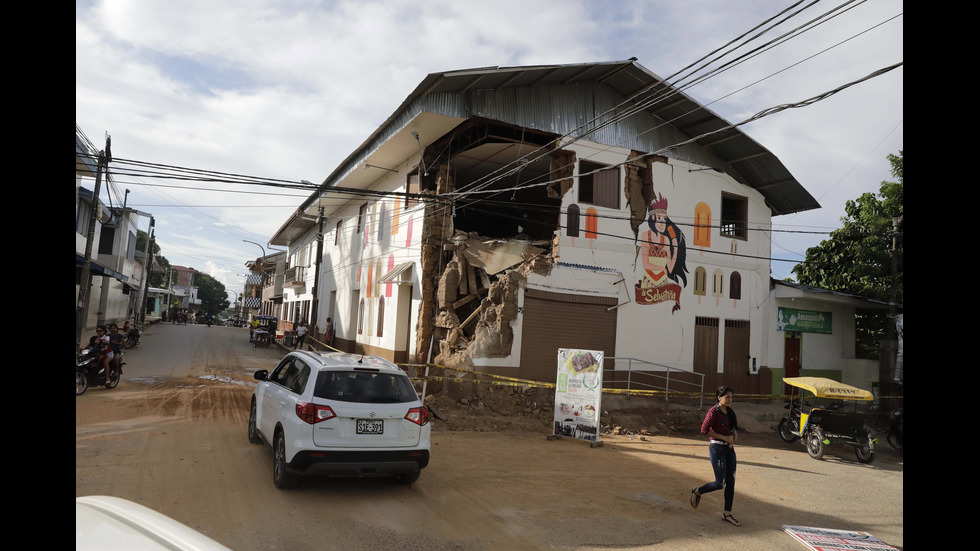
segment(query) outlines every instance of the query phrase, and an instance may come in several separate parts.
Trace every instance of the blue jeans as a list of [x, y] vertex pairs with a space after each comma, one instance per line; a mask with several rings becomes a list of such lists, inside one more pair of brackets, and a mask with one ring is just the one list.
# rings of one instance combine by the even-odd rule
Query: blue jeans
[[735, 474], [737, 462], [734, 446], [719, 444], [709, 444], [709, 457], [716, 479], [698, 488], [698, 493], [702, 495], [711, 492], [724, 489], [725, 511], [731, 512], [734, 495]]

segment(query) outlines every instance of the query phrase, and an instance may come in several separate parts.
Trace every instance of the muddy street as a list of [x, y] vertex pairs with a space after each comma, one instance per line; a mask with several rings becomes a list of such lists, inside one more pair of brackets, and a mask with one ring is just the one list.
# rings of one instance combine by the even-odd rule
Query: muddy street
[[[165, 513], [236, 550], [527, 549], [714, 549], [721, 547], [762, 550], [803, 549], [780, 529], [785, 524], [866, 531], [900, 549], [903, 545], [903, 456], [884, 445], [873, 465], [859, 464], [850, 448], [831, 449], [824, 461], [814, 461], [798, 443], [786, 444], [764, 422], [755, 422], [737, 449], [739, 463], [734, 512], [743, 524], [737, 528], [721, 521], [722, 492], [706, 495], [696, 511], [688, 503], [689, 490], [711, 478], [705, 439], [689, 431], [656, 432], [650, 435], [604, 435], [601, 448], [571, 439], [547, 440], [548, 420], [539, 416], [500, 412], [501, 407], [478, 407], [440, 399], [438, 410], [445, 420], [434, 420], [431, 464], [409, 488], [386, 479], [305, 479], [297, 489], [282, 491], [272, 485], [272, 454], [262, 445], [250, 445], [245, 434], [253, 371], [272, 367], [284, 353], [275, 347], [254, 349], [248, 342], [248, 329], [160, 324], [149, 327], [139, 348], [126, 353], [123, 380], [116, 389], [93, 388], [76, 399], [76, 495], [112, 495], [129, 499]], [[757, 408], [735, 402], [741, 418]]]

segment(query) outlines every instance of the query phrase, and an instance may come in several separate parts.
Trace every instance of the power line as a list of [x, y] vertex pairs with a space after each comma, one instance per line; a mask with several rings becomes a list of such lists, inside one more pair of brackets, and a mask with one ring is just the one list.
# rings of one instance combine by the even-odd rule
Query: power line
[[[255, 185], [306, 190], [318, 188], [290, 181], [255, 177], [239, 174], [200, 170], [121, 159], [113, 159], [123, 165], [121, 169], [114, 171], [120, 175], [134, 177], [167, 178], [187, 181]], [[345, 194], [349, 197], [385, 197], [396, 196], [407, 197], [412, 196], [423, 202], [430, 203], [443, 202], [443, 199], [428, 195], [339, 188], [332, 186], [321, 191], [337, 195]], [[847, 86], [853, 85], [860, 81], [856, 82], [796, 104], [786, 104], [761, 111], [754, 116], [730, 127], [740, 126], [785, 109], [805, 106], [830, 96]], [[694, 141], [693, 140], [676, 144], [647, 155], [655, 154]], [[499, 193], [504, 190], [493, 190], [486, 193]], [[214, 191], [233, 192], [233, 190], [209, 190]], [[239, 191], [234, 192], [243, 193], [263, 193]], [[712, 133], [705, 133], [696, 140]], [[267, 192], [263, 192], [267, 195], [275, 195]], [[527, 187], [525, 183], [520, 189]]]

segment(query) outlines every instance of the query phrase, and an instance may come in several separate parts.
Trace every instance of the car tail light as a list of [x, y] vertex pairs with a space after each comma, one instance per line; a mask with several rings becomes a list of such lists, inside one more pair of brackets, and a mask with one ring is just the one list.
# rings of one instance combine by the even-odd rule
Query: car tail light
[[328, 406], [301, 402], [296, 404], [295, 409], [297, 416], [306, 423], [313, 424], [336, 417], [335, 412]]
[[420, 426], [423, 426], [429, 422], [430, 418], [428, 407], [416, 407], [409, 410], [404, 418]]

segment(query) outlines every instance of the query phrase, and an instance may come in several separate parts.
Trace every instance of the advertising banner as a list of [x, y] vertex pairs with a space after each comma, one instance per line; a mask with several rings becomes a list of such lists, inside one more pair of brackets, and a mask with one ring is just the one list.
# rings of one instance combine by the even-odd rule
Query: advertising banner
[[573, 349], [559, 349], [555, 398], [554, 423], [554, 435], [571, 437], [595, 442], [599, 440], [599, 421], [601, 402], [603, 351]]
[[815, 551], [899, 551], [894, 547], [865, 532], [784, 525], [783, 530], [792, 536], [810, 550]]
[[832, 334], [832, 312], [826, 312], [779, 307], [777, 314], [777, 331], [792, 331], [807, 332], [825, 334]]

